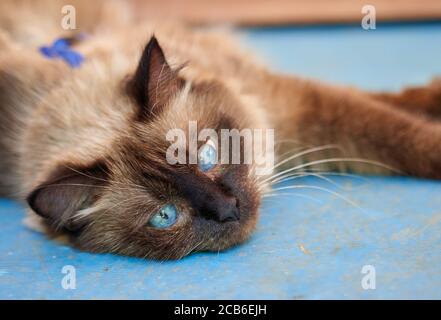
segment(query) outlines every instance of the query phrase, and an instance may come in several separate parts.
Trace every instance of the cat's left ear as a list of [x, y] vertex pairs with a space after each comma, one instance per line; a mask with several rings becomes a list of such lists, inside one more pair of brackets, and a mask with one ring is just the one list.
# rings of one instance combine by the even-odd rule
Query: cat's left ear
[[40, 185], [31, 192], [27, 198], [27, 202], [33, 211], [44, 218], [52, 225], [56, 228], [64, 228], [72, 231], [76, 231], [80, 229], [87, 223], [87, 219], [80, 214], [81, 210], [91, 208], [99, 196], [106, 181], [106, 175], [101, 164], [99, 164], [94, 167], [86, 170], [80, 169], [79, 170], [62, 168], [55, 170], [51, 177], [44, 183]]
[[154, 114], [157, 114], [167, 103], [172, 96], [176, 94], [182, 84], [182, 80], [177, 75], [178, 70], [172, 70], [166, 60], [164, 53], [155, 36], [151, 37], [142, 54], [134, 76], [128, 84], [128, 91], [138, 104], [140, 108], [140, 118], [148, 118]]

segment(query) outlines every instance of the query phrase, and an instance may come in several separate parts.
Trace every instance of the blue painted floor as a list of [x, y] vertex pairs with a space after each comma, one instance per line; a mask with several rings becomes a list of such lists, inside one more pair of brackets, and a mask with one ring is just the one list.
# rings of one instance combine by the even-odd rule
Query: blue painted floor
[[[281, 299], [360, 298], [376, 299], [381, 298], [441, 298], [441, 182], [401, 177], [362, 177], [356, 178], [332, 176], [334, 184], [313, 178], [295, 180], [297, 184], [307, 184], [327, 188], [351, 200], [354, 205], [332, 194], [316, 190], [295, 190], [303, 196], [282, 196], [268, 199], [264, 202], [257, 230], [249, 242], [225, 252], [195, 254], [180, 261], [159, 262], [109, 255], [96, 255], [80, 252], [46, 239], [43, 235], [27, 229], [21, 221], [24, 215], [22, 206], [7, 200], [0, 200], [0, 299], [54, 299], [113, 298], [154, 299], [182, 298], [188, 299], [231, 298]], [[322, 28], [289, 28], [245, 31], [246, 41], [260, 53], [275, 69], [371, 89], [397, 89], [406, 84], [420, 84], [441, 73], [441, 24], [429, 24], [377, 26], [377, 30], [365, 31], [357, 26]], [[76, 268], [76, 289], [66, 290], [62, 288], [62, 267], [70, 264]], [[375, 268], [375, 289], [365, 290], [362, 286], [362, 268], [368, 264]]]

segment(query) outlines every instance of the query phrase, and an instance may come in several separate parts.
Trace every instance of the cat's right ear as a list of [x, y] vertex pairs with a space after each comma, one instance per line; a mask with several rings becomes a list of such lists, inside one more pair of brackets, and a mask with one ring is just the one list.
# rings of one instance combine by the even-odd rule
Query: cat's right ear
[[76, 231], [82, 228], [87, 222], [87, 217], [83, 217], [79, 212], [85, 209], [91, 208], [99, 196], [102, 189], [106, 182], [105, 177], [106, 173], [102, 170], [102, 166], [98, 166], [94, 168], [86, 170], [67, 169], [58, 170], [54, 174], [48, 181], [40, 185], [31, 192], [27, 198], [27, 202], [33, 211], [44, 218], [55, 228], [64, 228], [72, 231]]
[[155, 36], [153, 35], [143, 51], [135, 73], [128, 83], [128, 92], [137, 103], [140, 109], [139, 117], [143, 119], [150, 118], [153, 114], [157, 114], [160, 110], [179, 89], [182, 85], [182, 81], [177, 75], [178, 70], [172, 70], [166, 60], [164, 53]]

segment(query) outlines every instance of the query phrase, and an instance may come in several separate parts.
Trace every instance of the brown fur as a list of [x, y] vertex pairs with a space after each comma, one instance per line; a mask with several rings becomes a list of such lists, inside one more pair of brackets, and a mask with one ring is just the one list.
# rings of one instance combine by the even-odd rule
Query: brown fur
[[[193, 165], [169, 166], [165, 160], [165, 152], [169, 144], [165, 139], [166, 131], [175, 128], [186, 129], [190, 120], [197, 120], [199, 128], [275, 128], [277, 141], [294, 139], [303, 145], [317, 146], [331, 143], [341, 146], [346, 157], [359, 157], [382, 162], [403, 172], [425, 177], [441, 178], [441, 125], [434, 120], [440, 113], [440, 86], [436, 83], [426, 87], [404, 91], [400, 94], [370, 93], [327, 85], [272, 73], [239, 48], [229, 36], [220, 31], [192, 30], [181, 25], [148, 23], [132, 25], [128, 19], [114, 20], [113, 12], [123, 9], [120, 2], [108, 2], [103, 6], [97, 1], [72, 3], [78, 7], [79, 29], [91, 33], [90, 38], [74, 46], [88, 59], [80, 69], [70, 69], [62, 61], [45, 59], [37, 53], [36, 46], [50, 43], [54, 38], [72, 35], [59, 27], [61, 0], [44, 9], [47, 2], [2, 1], [0, 7], [0, 98], [0, 169], [1, 193], [22, 200], [27, 199], [31, 207], [54, 228], [69, 232], [75, 245], [85, 250], [157, 258], [179, 258], [195, 250], [220, 250], [248, 239], [256, 223], [262, 190], [251, 165], [219, 165], [211, 172], [203, 174]], [[211, 219], [205, 212], [210, 204], [210, 195], [215, 195], [217, 201], [234, 201], [240, 209], [240, 220], [224, 223]], [[177, 224], [165, 230], [150, 228], [147, 223], [152, 214], [167, 202], [173, 202], [180, 212]], [[362, 172], [377, 172], [378, 167], [349, 162], [329, 163], [326, 168]], [[154, 32], [158, 42], [152, 55], [148, 48], [141, 50]], [[292, 149], [292, 145], [280, 143], [279, 156]], [[29, 26], [19, 22], [19, 11], [28, 18]], [[336, 151], [319, 156], [341, 156]], [[302, 162], [313, 159], [309, 156], [301, 158]]]

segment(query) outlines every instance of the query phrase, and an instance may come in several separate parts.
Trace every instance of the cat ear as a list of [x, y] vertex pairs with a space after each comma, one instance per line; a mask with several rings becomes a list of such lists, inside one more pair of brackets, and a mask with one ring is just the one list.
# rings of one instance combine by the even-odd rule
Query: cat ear
[[41, 185], [31, 192], [27, 199], [28, 204], [34, 212], [46, 219], [56, 228], [65, 228], [71, 231], [79, 230], [86, 223], [86, 219], [78, 215], [79, 211], [91, 207], [98, 197], [101, 188], [104, 184], [105, 173], [100, 169], [82, 171], [62, 170], [47, 182]]
[[155, 36], [152, 36], [144, 50], [135, 73], [129, 84], [129, 91], [138, 104], [141, 109], [140, 116], [147, 117], [157, 113], [179, 89], [182, 80], [177, 77], [177, 70], [172, 70], [167, 62], [164, 54]]

